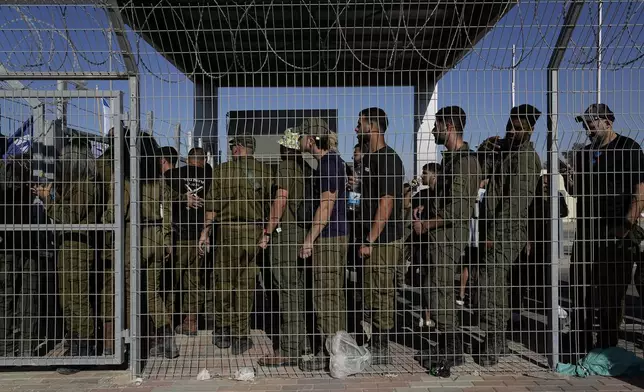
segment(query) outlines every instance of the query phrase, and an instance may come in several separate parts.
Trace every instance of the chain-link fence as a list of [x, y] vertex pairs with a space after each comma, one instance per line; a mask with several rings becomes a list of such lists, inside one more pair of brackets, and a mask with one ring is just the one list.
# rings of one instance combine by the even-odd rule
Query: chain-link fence
[[225, 377], [249, 367], [259, 376], [300, 377], [352, 370], [360, 374], [386, 373], [565, 372], [590, 350], [618, 346], [641, 355], [640, 251], [644, 185], [641, 123], [644, 5], [637, 1], [296, 2], [160, 2], [106, 1], [98, 5], [67, 4], [3, 6], [0, 18], [0, 131], [6, 136], [2, 166], [3, 194], [0, 325], [2, 365], [64, 365], [63, 372], [129, 360], [134, 375], [150, 377], [192, 377], [204, 369]]

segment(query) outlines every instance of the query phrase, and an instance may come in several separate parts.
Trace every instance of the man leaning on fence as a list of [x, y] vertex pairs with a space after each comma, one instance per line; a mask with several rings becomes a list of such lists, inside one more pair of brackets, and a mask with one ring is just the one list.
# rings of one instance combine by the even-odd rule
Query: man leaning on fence
[[215, 318], [216, 327], [212, 342], [219, 348], [231, 348], [232, 355], [240, 355], [254, 346], [250, 336], [250, 314], [253, 308], [257, 273], [256, 256], [258, 249], [257, 244], [263, 233], [265, 214], [270, 201], [273, 182], [271, 167], [256, 160], [253, 156], [256, 144], [255, 139], [249, 136], [239, 136], [232, 139], [229, 144], [233, 159], [213, 169], [213, 183], [205, 201], [205, 223], [199, 241], [199, 250], [203, 255], [208, 249], [212, 222], [216, 219], [219, 224], [217, 239], [217, 262], [214, 275], [215, 299]]
[[486, 334], [486, 340], [475, 357], [482, 366], [492, 366], [498, 363], [499, 357], [507, 352], [505, 333], [505, 327], [510, 318], [509, 277], [512, 264], [517, 262], [528, 241], [528, 218], [529, 208], [534, 197], [541, 170], [541, 161], [532, 144], [531, 137], [541, 112], [533, 106], [525, 104], [512, 108], [506, 127], [506, 136], [502, 139], [497, 136], [487, 139], [479, 148], [483, 161], [482, 166], [490, 180], [488, 184], [485, 199], [485, 248], [482, 252], [484, 260], [479, 272], [481, 290], [479, 302], [481, 309], [481, 318], [480, 327]]
[[[569, 172], [563, 171], [567, 177], [566, 185], [568, 192], [577, 198], [577, 221], [571, 271], [573, 302], [576, 308], [573, 317], [574, 338], [579, 338], [572, 345], [572, 354], [583, 355], [594, 346], [601, 349], [618, 345], [620, 320], [623, 316], [621, 302], [631, 281], [633, 262], [641, 262], [640, 244], [644, 238], [644, 231], [639, 225], [640, 214], [644, 209], [644, 154], [639, 144], [629, 137], [616, 133], [613, 128], [616, 117], [607, 104], [592, 104], [576, 120], [581, 123], [590, 141], [575, 157]], [[640, 297], [644, 297], [644, 284], [640, 264], [637, 269], [635, 281]], [[599, 329], [596, 344], [592, 337], [594, 312], [599, 307]]]
[[373, 108], [363, 109], [360, 113], [356, 130], [361, 143], [369, 145], [369, 152], [362, 158], [362, 217], [364, 221], [363, 238], [358, 239], [361, 243], [359, 254], [364, 260], [364, 289], [365, 311], [370, 313], [372, 325], [371, 343], [372, 363], [376, 365], [384, 365], [389, 363], [389, 332], [395, 327], [395, 274], [396, 268], [402, 257], [403, 247], [402, 240], [403, 232], [402, 211], [404, 168], [402, 161], [396, 151], [386, 144], [385, 133], [389, 125], [386, 113], [381, 108]]
[[[460, 365], [464, 362], [455, 295], [455, 272], [469, 239], [469, 220], [472, 215], [481, 178], [481, 170], [476, 156], [463, 139], [466, 115], [463, 109], [457, 106], [441, 108], [437, 113], [435, 126], [432, 132], [437, 143], [446, 147], [437, 177], [436, 192], [436, 210], [434, 216], [426, 220], [416, 218], [413, 224], [415, 234], [429, 233], [431, 240], [429, 246], [430, 269], [425, 286], [428, 290], [431, 312], [441, 333], [434, 336], [439, 340], [437, 350], [421, 353], [419, 361], [424, 367], [430, 369], [435, 366], [445, 366]], [[417, 218], [419, 214], [417, 209], [414, 214]]]

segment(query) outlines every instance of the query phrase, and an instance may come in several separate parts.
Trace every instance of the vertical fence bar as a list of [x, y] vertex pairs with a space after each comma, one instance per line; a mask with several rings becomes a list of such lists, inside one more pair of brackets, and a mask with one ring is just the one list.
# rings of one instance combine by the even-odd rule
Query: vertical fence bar
[[559, 361], [559, 320], [558, 316], [559, 296], [559, 241], [559, 204], [558, 200], [559, 188], [559, 183], [557, 175], [559, 171], [558, 164], [558, 129], [557, 125], [558, 107], [558, 83], [559, 71], [555, 70], [550, 70], [548, 74], [548, 155], [547, 157], [548, 165], [550, 207], [550, 220], [551, 240], [549, 244], [549, 252], [551, 263], [550, 273], [551, 286], [549, 299], [551, 306], [549, 320], [549, 329], [552, 333], [549, 350], [551, 356], [549, 360], [550, 367], [554, 369]]
[[[123, 246], [125, 244], [124, 231], [124, 200], [123, 183], [124, 177], [122, 167], [122, 162], [124, 155], [122, 149], [124, 138], [121, 116], [123, 109], [123, 103], [122, 94], [120, 91], [117, 96], [112, 100], [114, 107], [114, 148], [115, 152], [114, 169], [114, 195], [115, 209], [116, 213], [114, 219], [116, 227], [113, 233], [114, 243], [114, 257], [113, 261], [114, 265], [113, 278], [114, 286], [114, 315], [107, 315], [114, 318], [114, 352], [118, 360], [122, 362], [123, 354], [123, 341], [122, 336], [126, 326], [123, 302], [125, 297], [125, 293], [123, 289], [125, 286], [125, 274], [130, 272], [124, 270]], [[104, 186], [111, 186], [111, 184], [107, 184]]]
[[138, 149], [139, 119], [139, 85], [137, 76], [133, 76], [129, 78], [130, 99], [130, 133], [129, 137], [130, 155], [130, 234], [130, 290], [131, 312], [130, 316], [131, 356], [131, 369], [133, 377], [139, 376], [141, 370], [140, 327], [139, 271], [140, 240], [138, 231], [139, 225], [139, 209], [140, 199], [139, 190], [138, 167], [139, 153]]
[[559, 185], [558, 176], [559, 172], [558, 131], [557, 123], [559, 112], [558, 104], [559, 80], [559, 69], [585, 1], [572, 1], [568, 7], [563, 24], [555, 45], [548, 65], [547, 84], [548, 140], [548, 150], [547, 157], [548, 173], [550, 177], [549, 190], [551, 240], [548, 245], [551, 264], [551, 277], [550, 304], [549, 330], [552, 336], [549, 342], [549, 364], [551, 368], [555, 369], [559, 360], [559, 319], [558, 315], [559, 301], [559, 269], [560, 265], [559, 252]]

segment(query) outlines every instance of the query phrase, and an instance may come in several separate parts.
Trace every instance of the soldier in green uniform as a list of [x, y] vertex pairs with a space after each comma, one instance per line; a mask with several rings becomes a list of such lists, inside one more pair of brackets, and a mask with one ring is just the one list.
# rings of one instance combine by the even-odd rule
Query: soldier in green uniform
[[281, 321], [280, 328], [280, 351], [259, 360], [261, 366], [284, 366], [297, 365], [297, 360], [306, 350], [305, 305], [304, 301], [305, 277], [302, 261], [297, 254], [306, 234], [306, 230], [297, 220], [297, 211], [304, 198], [305, 177], [311, 177], [311, 170], [300, 154], [299, 134], [291, 129], [287, 129], [279, 141], [281, 161], [278, 167], [276, 179], [276, 192], [271, 207], [270, 218], [267, 224], [265, 235], [260, 239], [259, 248], [266, 249], [271, 243], [271, 264], [274, 286], [279, 292]]
[[[469, 241], [469, 221], [473, 213], [481, 177], [481, 171], [477, 157], [469, 148], [468, 144], [462, 139], [467, 116], [463, 109], [457, 106], [449, 106], [441, 109], [437, 112], [435, 126], [432, 131], [437, 143], [446, 147], [437, 177], [436, 192], [436, 210], [432, 217], [425, 220], [417, 218], [412, 225], [416, 234], [429, 233], [430, 238], [429, 247], [430, 271], [427, 278], [428, 282], [425, 286], [429, 288], [428, 302], [436, 320], [437, 327], [442, 333], [438, 338], [438, 349], [420, 354], [419, 362], [429, 370], [440, 363], [444, 365], [459, 365], [464, 362], [455, 295], [455, 270]], [[422, 212], [417, 209], [413, 212], [416, 218]]]
[[248, 136], [238, 136], [229, 141], [233, 159], [213, 169], [213, 182], [205, 203], [206, 214], [204, 227], [199, 240], [200, 253], [205, 253], [208, 247], [212, 222], [216, 219], [219, 225], [217, 236], [218, 250], [214, 278], [216, 312], [215, 317], [216, 328], [214, 332], [213, 343], [220, 348], [232, 347], [232, 355], [239, 355], [252, 348], [253, 344], [249, 336], [249, 317], [253, 307], [257, 270], [256, 261], [257, 245], [263, 233], [265, 214], [269, 204], [273, 182], [273, 177], [271, 168], [255, 159], [252, 155], [255, 149], [255, 138]]
[[485, 342], [476, 358], [482, 366], [492, 366], [498, 363], [498, 358], [506, 352], [505, 326], [510, 316], [508, 278], [512, 264], [516, 261], [527, 244], [528, 218], [529, 208], [534, 197], [541, 170], [541, 161], [530, 140], [536, 123], [541, 113], [533, 106], [525, 104], [512, 108], [506, 128], [506, 136], [503, 140], [497, 136], [487, 139], [478, 150], [482, 153], [484, 174], [490, 179], [486, 191], [484, 211], [486, 237], [483, 252], [484, 261], [479, 272], [481, 290], [479, 302], [484, 309], [481, 313], [480, 328], [487, 333]]
[[[96, 233], [86, 229], [77, 230], [69, 229], [58, 230], [58, 280], [61, 306], [68, 336], [69, 348], [65, 355], [74, 357], [95, 355], [94, 344], [95, 324], [94, 314], [89, 298], [90, 282], [95, 260], [95, 247]], [[60, 224], [97, 224], [100, 217], [101, 207], [100, 195], [102, 191], [96, 180], [96, 162], [87, 143], [74, 138], [70, 143], [63, 147], [57, 162], [56, 187], [52, 184], [34, 189], [45, 205], [48, 217]], [[60, 374], [70, 374], [79, 371], [78, 367], [59, 368]]]
[[[163, 202], [164, 185], [159, 178], [159, 169], [157, 153], [159, 147], [153, 137], [142, 133], [140, 143], [139, 198], [140, 227], [138, 228], [140, 235], [140, 268], [145, 279], [142, 289], [147, 299], [147, 308], [145, 313], [149, 315], [156, 330], [149, 343], [150, 357], [176, 358], [179, 354], [171, 324], [171, 315], [167, 314], [165, 304], [160, 295], [161, 283], [161, 276], [167, 248], [171, 247], [172, 235], [163, 226], [163, 216], [170, 213], [167, 203]], [[124, 253], [125, 295], [126, 320], [125, 324], [129, 326], [130, 314], [130, 301], [127, 297], [130, 290], [130, 263], [131, 247], [129, 246], [131, 229], [130, 220], [131, 213], [130, 208], [131, 192], [128, 159], [124, 163], [124, 183], [123, 206], [125, 233]], [[113, 339], [114, 295], [115, 283], [113, 273], [107, 273], [102, 299], [102, 306], [106, 322], [104, 327], [106, 339], [105, 351], [108, 355], [113, 349]], [[103, 223], [115, 223], [114, 190], [112, 185], [108, 207], [102, 217]]]

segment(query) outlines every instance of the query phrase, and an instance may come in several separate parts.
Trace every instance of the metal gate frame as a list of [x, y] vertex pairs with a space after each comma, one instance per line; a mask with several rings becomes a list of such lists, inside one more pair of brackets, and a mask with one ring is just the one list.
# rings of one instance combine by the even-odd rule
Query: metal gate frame
[[95, 230], [114, 231], [114, 239], [115, 261], [114, 265], [115, 299], [114, 330], [115, 348], [114, 355], [108, 356], [82, 357], [0, 357], [0, 366], [43, 366], [66, 365], [114, 365], [123, 364], [125, 341], [130, 334], [125, 330], [124, 317], [125, 308], [123, 304], [124, 273], [130, 272], [124, 270], [123, 250], [124, 240], [124, 221], [122, 212], [123, 204], [123, 172], [121, 168], [123, 157], [122, 144], [124, 140], [121, 123], [123, 110], [123, 93], [119, 91], [99, 90], [53, 91], [31, 90], [0, 90], [0, 99], [25, 98], [50, 98], [59, 99], [82, 98], [94, 99], [99, 98], [110, 98], [114, 101], [115, 149], [114, 169], [115, 195], [115, 224], [57, 224], [33, 225], [29, 224], [13, 225], [0, 224], [0, 230], [4, 231], [15, 230], [23, 231], [62, 230], [70, 231]]

